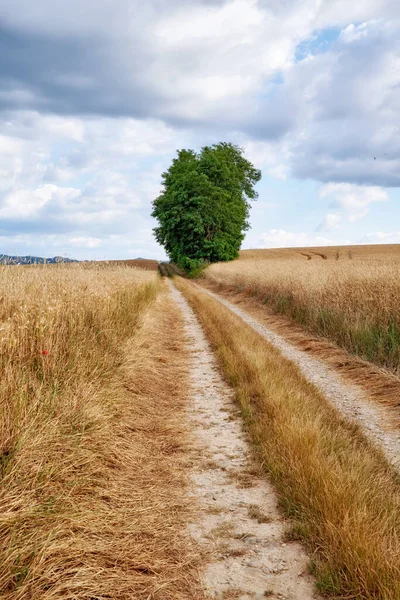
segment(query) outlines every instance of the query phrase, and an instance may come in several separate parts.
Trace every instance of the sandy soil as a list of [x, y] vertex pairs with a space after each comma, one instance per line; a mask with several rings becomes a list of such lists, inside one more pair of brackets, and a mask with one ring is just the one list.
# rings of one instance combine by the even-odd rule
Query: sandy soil
[[298, 365], [306, 379], [314, 384], [336, 408], [342, 415], [351, 420], [357, 422], [367, 437], [381, 449], [387, 458], [396, 468], [400, 470], [400, 431], [394, 428], [390, 411], [368, 399], [362, 389], [343, 380], [341, 376], [321, 360], [311, 356], [291, 344], [243, 310], [217, 294], [203, 287], [200, 289], [220, 302], [238, 316], [254, 330], [280, 350], [283, 355]]
[[187, 339], [187, 349], [191, 354], [190, 375], [193, 387], [193, 398], [188, 417], [192, 425], [194, 443], [193, 452], [192, 492], [200, 508], [198, 520], [190, 525], [190, 532], [204, 550], [206, 558], [206, 566], [203, 576], [205, 588], [211, 598], [248, 600], [266, 598], [286, 600], [309, 600], [317, 598], [313, 579], [307, 572], [308, 558], [300, 544], [285, 541], [285, 522], [278, 510], [276, 493], [264, 474], [260, 476], [253, 465], [249, 447], [241, 425], [240, 415], [233, 399], [233, 392], [222, 379], [214, 356], [196, 317], [181, 293], [170, 283], [172, 296], [182, 311]]

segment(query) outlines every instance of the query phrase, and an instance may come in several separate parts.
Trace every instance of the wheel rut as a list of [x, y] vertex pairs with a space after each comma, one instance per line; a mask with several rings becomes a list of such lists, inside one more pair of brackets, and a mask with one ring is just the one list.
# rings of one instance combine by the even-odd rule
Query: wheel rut
[[240, 416], [231, 389], [224, 381], [219, 371], [217, 361], [194, 313], [181, 293], [169, 282], [172, 296], [182, 312], [186, 337], [186, 347], [191, 356], [190, 363], [190, 378], [192, 386], [192, 401], [188, 410], [188, 419], [192, 430], [193, 446], [192, 492], [199, 507], [198, 519], [189, 526], [190, 533], [205, 551], [206, 563], [203, 575], [204, 587], [208, 598], [251, 600], [268, 598], [285, 600], [310, 600], [319, 598], [315, 590], [315, 584], [307, 569], [308, 558], [302, 546], [297, 543], [285, 541], [286, 523], [278, 509], [276, 493], [266, 477], [255, 470], [246, 436], [242, 429]]
[[288, 342], [281, 336], [273, 331], [243, 310], [217, 294], [203, 287], [195, 285], [200, 290], [215, 299], [239, 317], [256, 332], [281, 351], [282, 355], [289, 359], [297, 365], [306, 379], [315, 385], [344, 417], [358, 424], [368, 439], [381, 449], [390, 463], [400, 471], [400, 430], [394, 428], [389, 410], [371, 401], [359, 387], [345, 382], [340, 375], [322, 361], [309, 355]]

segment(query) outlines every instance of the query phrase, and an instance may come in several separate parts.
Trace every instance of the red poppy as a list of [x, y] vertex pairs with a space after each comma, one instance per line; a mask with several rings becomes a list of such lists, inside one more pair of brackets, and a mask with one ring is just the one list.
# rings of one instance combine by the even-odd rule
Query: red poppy
[[48, 351], [47, 350], [43, 350], [42, 353], [43, 357], [44, 356], [48, 355]]

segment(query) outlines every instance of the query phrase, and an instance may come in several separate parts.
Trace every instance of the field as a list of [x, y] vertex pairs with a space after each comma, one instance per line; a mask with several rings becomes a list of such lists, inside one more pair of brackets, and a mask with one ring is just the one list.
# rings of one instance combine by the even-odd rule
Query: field
[[[199, 600], [289, 596], [315, 600], [317, 591], [332, 599], [391, 600], [400, 597], [400, 445], [397, 414], [400, 364], [399, 247], [369, 247], [243, 251], [238, 261], [210, 266], [197, 282], [181, 277], [172, 264], [159, 267], [157, 261], [140, 261], [0, 267], [0, 600]], [[330, 363], [320, 385], [295, 359], [284, 354], [275, 341], [260, 330], [264, 313], [286, 321], [281, 335], [303, 332], [308, 345], [299, 351], [308, 356], [312, 332], [336, 344], [340, 361]], [[351, 364], [347, 351], [371, 361], [351, 384], [340, 379], [347, 409], [331, 400], [340, 364]], [[379, 389], [381, 403], [370, 404], [374, 369], [385, 382]], [[242, 316], [255, 305], [252, 324]], [[239, 299], [242, 314], [227, 299]], [[363, 394], [354, 397], [354, 381]]]
[[182, 525], [190, 511], [190, 503], [182, 499], [182, 489], [185, 485], [178, 448], [186, 439], [179, 422], [183, 408], [184, 362], [176, 349], [179, 330], [170, 326], [177, 320], [176, 312], [163, 294], [157, 274], [124, 266], [90, 265], [0, 267], [0, 326], [1, 330], [0, 389], [0, 456], [1, 460], [0, 523], [0, 598], [31, 598], [146, 598], [160, 586], [172, 598], [195, 598], [197, 586], [195, 566], [183, 568], [192, 552]]
[[311, 247], [267, 249], [242, 250], [240, 253], [240, 260], [266, 260], [264, 259], [297, 260], [301, 261], [308, 260], [338, 260], [343, 261], [350, 260], [357, 261], [367, 261], [400, 262], [400, 244], [375, 244], [373, 245], [359, 245], [337, 246]]
[[150, 271], [157, 272], [159, 264], [158, 261], [149, 259], [142, 259], [113, 260], [104, 262], [99, 264], [106, 264], [114, 266], [127, 266]]
[[207, 281], [233, 291], [239, 291], [256, 298], [275, 312], [286, 316], [311, 332], [334, 342], [352, 353], [398, 374], [400, 370], [400, 305], [398, 301], [400, 294], [400, 247], [396, 245], [382, 246], [355, 246], [332, 248], [312, 248], [242, 251], [239, 260], [230, 263], [213, 265], [207, 269], [205, 276]]

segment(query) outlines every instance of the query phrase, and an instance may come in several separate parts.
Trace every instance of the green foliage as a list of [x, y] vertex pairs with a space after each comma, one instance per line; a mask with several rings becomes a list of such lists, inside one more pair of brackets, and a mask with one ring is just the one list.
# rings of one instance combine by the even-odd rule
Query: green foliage
[[162, 174], [163, 192], [153, 203], [152, 216], [158, 219], [159, 226], [154, 229], [155, 236], [158, 242], [163, 245], [171, 261], [186, 271], [193, 273], [207, 263], [232, 260], [238, 257], [238, 253], [246, 231], [249, 227], [248, 219], [251, 200], [255, 200], [257, 196], [254, 186], [261, 179], [261, 174], [243, 155], [243, 149], [229, 143], [222, 143], [204, 148], [198, 154], [191, 150], [181, 150], [173, 161], [168, 171]]
[[198, 259], [200, 260], [192, 260], [191, 259], [189, 268], [187, 270], [187, 274], [189, 278], [198, 278], [202, 276], [204, 271], [207, 267], [209, 263], [203, 259]]

